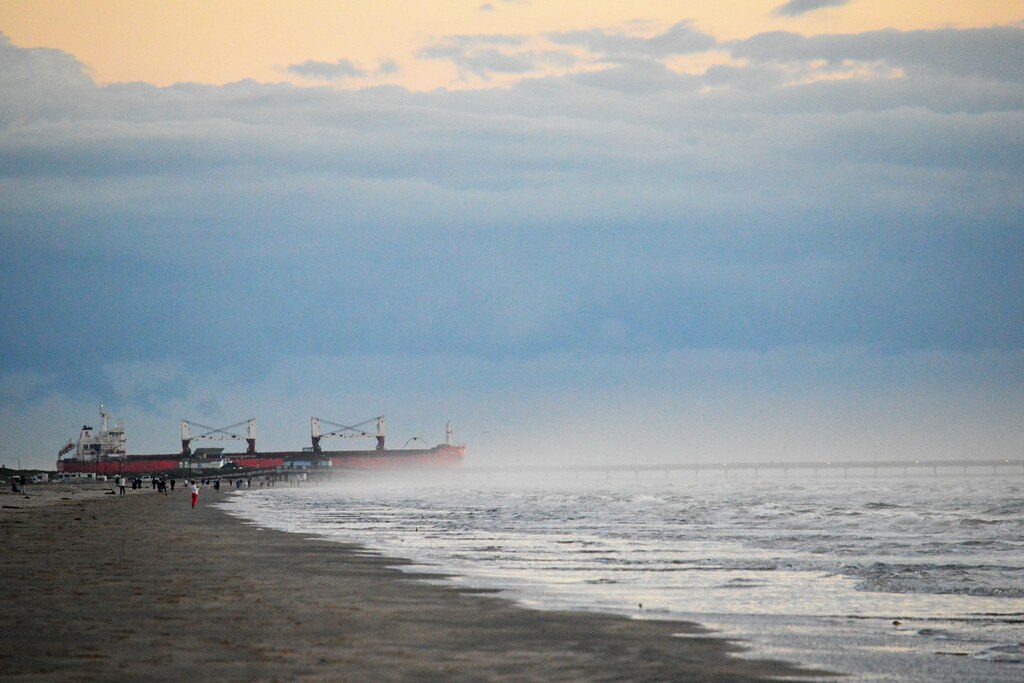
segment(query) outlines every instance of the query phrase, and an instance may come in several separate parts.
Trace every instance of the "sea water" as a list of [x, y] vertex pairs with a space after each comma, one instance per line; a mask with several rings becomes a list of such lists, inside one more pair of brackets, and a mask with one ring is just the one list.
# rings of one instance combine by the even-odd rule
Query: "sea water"
[[998, 476], [953, 477], [803, 478], [644, 474], [586, 475], [582, 478], [512, 478], [508, 475], [454, 474], [393, 479], [362, 479], [312, 487], [251, 489], [225, 503], [227, 510], [266, 527], [359, 543], [416, 563], [408, 570], [450, 573], [450, 584], [501, 589], [508, 598], [535, 609], [586, 609], [649, 618], [697, 622], [750, 647], [745, 656], [776, 658], [850, 674], [854, 680], [1024, 681], [1024, 475], [1008, 471]]

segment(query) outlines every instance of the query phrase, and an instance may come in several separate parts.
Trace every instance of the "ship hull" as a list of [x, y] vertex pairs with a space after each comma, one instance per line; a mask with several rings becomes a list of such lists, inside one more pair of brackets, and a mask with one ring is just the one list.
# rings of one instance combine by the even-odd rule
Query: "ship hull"
[[57, 471], [68, 473], [88, 473], [100, 475], [131, 474], [144, 474], [171, 471], [178, 469], [180, 461], [177, 457], [153, 459], [139, 459], [135, 456], [128, 456], [99, 460], [62, 459], [57, 461]]
[[[329, 460], [332, 469], [347, 470], [388, 470], [454, 468], [462, 465], [466, 446], [442, 446], [426, 449], [414, 449], [347, 451], [325, 451], [319, 454], [301, 451], [222, 455], [241, 470], [299, 469], [311, 463], [323, 463]], [[202, 461], [196, 458], [190, 459], [178, 454], [112, 456], [101, 460], [83, 460], [68, 458], [57, 460], [58, 472], [110, 475], [125, 474], [160, 474], [202, 465]], [[216, 471], [208, 470], [212, 475]]]

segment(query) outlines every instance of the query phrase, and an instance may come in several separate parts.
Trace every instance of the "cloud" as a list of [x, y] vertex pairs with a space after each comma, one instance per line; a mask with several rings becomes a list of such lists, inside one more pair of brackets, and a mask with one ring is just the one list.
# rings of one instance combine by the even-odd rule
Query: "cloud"
[[398, 73], [401, 69], [395, 60], [383, 60], [373, 72], [357, 66], [347, 59], [340, 59], [335, 62], [327, 62], [310, 60], [300, 63], [289, 65], [286, 70], [290, 73], [317, 80], [332, 81], [341, 81], [347, 79], [361, 79], [374, 76], [386, 76]]
[[787, 0], [789, 1], [777, 7], [772, 11], [777, 16], [795, 17], [820, 9], [831, 7], [837, 7], [849, 4], [850, 0]]
[[550, 33], [545, 37], [557, 44], [579, 46], [605, 58], [635, 56], [648, 57], [666, 57], [674, 55], [703, 52], [714, 48], [717, 42], [713, 37], [694, 28], [690, 20], [685, 20], [676, 23], [663, 33], [648, 37], [644, 37], [620, 32], [611, 32], [601, 29]]
[[552, 50], [526, 49], [522, 47], [527, 41], [521, 36], [498, 34], [481, 34], [477, 35], [453, 35], [418, 50], [416, 56], [421, 59], [449, 60], [462, 72], [486, 78], [494, 74], [524, 74], [539, 70], [546, 66], [570, 66], [576, 62], [576, 57], [566, 51]]
[[470, 58], [474, 54], [480, 51], [495, 51], [497, 47], [518, 47], [524, 43], [524, 38], [520, 36], [497, 34], [483, 34], [479, 35], [452, 35], [416, 51], [416, 57], [422, 59], [449, 59], [457, 63]]
[[[539, 64], [533, 53], [509, 53], [493, 48], [486, 48], [466, 52], [434, 51], [435, 58], [446, 57], [462, 69], [466, 71], [480, 75], [485, 75], [491, 73], [512, 73], [517, 74], [529, 72], [538, 68]], [[430, 53], [423, 50], [422, 55], [426, 56]]]
[[[489, 2], [481, 4], [478, 8], [478, 10], [484, 12], [492, 12], [497, 11], [497, 7], [494, 3]], [[528, 4], [528, 0], [498, 0], [499, 3], [505, 5], [523, 5]]]
[[338, 80], [348, 78], [361, 78], [367, 75], [366, 71], [356, 66], [349, 59], [340, 59], [334, 62], [328, 62], [311, 60], [289, 65], [287, 71], [294, 74], [311, 78], [326, 80]]
[[83, 65], [70, 55], [58, 50], [35, 48], [27, 49], [14, 46], [6, 35], [0, 33], [0, 93], [13, 95], [0, 100], [0, 126], [19, 120], [27, 121], [39, 118], [47, 119], [68, 111], [81, 113], [87, 110], [96, 90], [94, 84]]
[[890, 29], [854, 34], [827, 34], [808, 37], [788, 32], [763, 33], [733, 44], [728, 48], [735, 57], [765, 62], [775, 62], [824, 60], [832, 64], [839, 64], [845, 61], [869, 62], [878, 61], [897, 67], [924, 69], [931, 71], [1020, 82], [1024, 79], [1024, 29], [1013, 27], [993, 27], [976, 29], [943, 29], [923, 31], [901, 31]]
[[766, 89], [781, 85], [789, 80], [789, 74], [781, 68], [771, 65], [753, 65], [739, 66], [724, 64], [718, 64], [708, 67], [704, 74], [704, 82], [709, 86], [728, 86], [749, 89]]
[[508, 34], [457, 34], [453, 35], [445, 36], [443, 40], [436, 44], [437, 47], [448, 47], [471, 48], [481, 46], [492, 46], [496, 45], [505, 46], [518, 46], [524, 44], [526, 40], [524, 36]]
[[629, 93], [646, 93], [695, 90], [701, 87], [703, 81], [700, 77], [677, 73], [667, 68], [659, 62], [652, 60], [633, 60], [614, 67], [575, 74], [568, 77], [571, 82], [590, 87]]
[[[574, 48], [583, 48], [592, 54], [591, 58], [583, 59], [570, 50], [527, 47], [527, 37], [498, 34], [464, 35], [449, 36], [419, 50], [415, 56], [422, 59], [443, 59], [451, 61], [463, 72], [486, 78], [492, 74], [528, 74], [549, 67], [568, 69], [593, 61], [623, 64], [630, 61], [654, 61], [674, 55], [705, 51], [717, 45], [715, 39], [695, 29], [689, 21], [680, 21], [662, 33], [646, 37], [600, 29], [552, 33], [543, 36], [551, 43]], [[652, 73], [658, 71], [656, 64], [648, 70]]]

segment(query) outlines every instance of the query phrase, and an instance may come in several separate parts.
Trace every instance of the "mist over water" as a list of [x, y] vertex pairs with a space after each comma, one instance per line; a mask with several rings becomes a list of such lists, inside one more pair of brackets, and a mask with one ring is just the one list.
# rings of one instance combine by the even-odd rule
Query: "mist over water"
[[411, 570], [446, 571], [455, 585], [501, 588], [507, 596], [531, 608], [600, 610], [642, 618], [692, 620], [749, 642], [753, 656], [771, 656], [852, 673], [859, 680], [1020, 680], [1024, 672], [1024, 477], [1016, 469], [996, 476], [846, 478], [692, 476], [586, 474], [581, 479], [457, 473], [392, 479], [354, 480], [328, 486], [253, 490], [232, 497], [226, 508], [263, 526], [355, 542], [417, 562]]

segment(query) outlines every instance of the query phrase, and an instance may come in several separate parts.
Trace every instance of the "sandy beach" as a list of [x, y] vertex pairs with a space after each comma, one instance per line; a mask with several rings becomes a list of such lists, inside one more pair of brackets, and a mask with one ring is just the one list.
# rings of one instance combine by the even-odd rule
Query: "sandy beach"
[[4, 548], [0, 572], [0, 674], [5, 677], [211, 679], [328, 679], [619, 680], [763, 680], [802, 674], [786, 664], [734, 658], [739, 645], [703, 634], [697, 625], [637, 620], [590, 613], [542, 612], [523, 609], [495, 596], [424, 583], [397, 569], [403, 562], [360, 548], [249, 526], [211, 505], [223, 494], [204, 489], [197, 510], [190, 510], [187, 492], [180, 489], [165, 497], [148, 489], [121, 497], [106, 495], [95, 484], [93, 489], [34, 487], [28, 499], [8, 493], [0, 497], [0, 536]]

